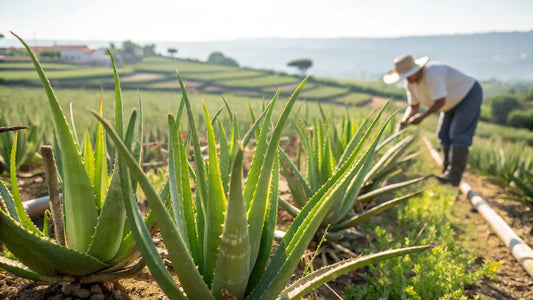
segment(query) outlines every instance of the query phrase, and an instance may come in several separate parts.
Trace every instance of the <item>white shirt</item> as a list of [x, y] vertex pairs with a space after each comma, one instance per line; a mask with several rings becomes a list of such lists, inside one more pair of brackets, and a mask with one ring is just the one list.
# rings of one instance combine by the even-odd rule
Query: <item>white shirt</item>
[[447, 111], [451, 109], [461, 102], [470, 90], [476, 81], [476, 79], [457, 70], [449, 66], [436, 62], [428, 62], [424, 68], [422, 77], [420, 81], [416, 83], [410, 83], [405, 79], [405, 88], [409, 105], [413, 105], [422, 104], [428, 107], [432, 105], [434, 101], [441, 98], [445, 98], [445, 104], [439, 111]]

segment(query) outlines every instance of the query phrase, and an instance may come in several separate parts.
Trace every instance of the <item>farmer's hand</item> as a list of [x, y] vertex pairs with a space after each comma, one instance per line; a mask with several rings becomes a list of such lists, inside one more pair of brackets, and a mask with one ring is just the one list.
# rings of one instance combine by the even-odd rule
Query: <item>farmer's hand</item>
[[407, 124], [412, 125], [417, 125], [422, 122], [422, 121], [425, 117], [425, 115], [421, 113], [418, 113], [412, 116], [412, 117], [408, 119]]
[[400, 131], [405, 128], [408, 124], [407, 121], [403, 121], [403, 120], [399, 122], [396, 127], [396, 132]]

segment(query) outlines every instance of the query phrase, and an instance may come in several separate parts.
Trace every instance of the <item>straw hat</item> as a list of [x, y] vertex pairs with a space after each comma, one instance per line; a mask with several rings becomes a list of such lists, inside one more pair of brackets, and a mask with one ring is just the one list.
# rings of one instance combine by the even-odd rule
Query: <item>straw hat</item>
[[384, 82], [387, 84], [391, 84], [395, 83], [412, 75], [425, 66], [429, 59], [430, 58], [426, 56], [414, 60], [411, 55], [405, 55], [403, 56], [399, 56], [394, 59], [395, 68], [387, 73], [383, 78]]

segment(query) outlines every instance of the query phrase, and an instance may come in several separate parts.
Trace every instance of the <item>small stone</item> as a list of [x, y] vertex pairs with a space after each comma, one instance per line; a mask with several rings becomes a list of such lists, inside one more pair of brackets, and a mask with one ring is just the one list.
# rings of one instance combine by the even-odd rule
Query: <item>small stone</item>
[[73, 300], [73, 298], [72, 297], [68, 297], [63, 300]]
[[113, 298], [117, 300], [123, 299], [122, 298], [122, 294], [120, 290], [113, 290]]
[[58, 294], [53, 297], [49, 299], [51, 300], [64, 300], [65, 298], [66, 297], [62, 294]]
[[35, 183], [42, 183], [44, 181], [42, 177], [36, 177], [34, 180]]
[[91, 296], [91, 292], [89, 290], [82, 288], [79, 289], [73, 293], [74, 295], [75, 296], [81, 298], [89, 298], [87, 297]]
[[103, 292], [100, 286], [98, 285], [95, 285], [91, 286], [90, 290], [92, 294], [103, 294]]
[[73, 289], [71, 285], [69, 284], [65, 285], [63, 285], [61, 289], [61, 292], [65, 295], [71, 295], [73, 293]]
[[90, 298], [90, 300], [105, 300], [105, 295], [103, 294], [93, 294]]

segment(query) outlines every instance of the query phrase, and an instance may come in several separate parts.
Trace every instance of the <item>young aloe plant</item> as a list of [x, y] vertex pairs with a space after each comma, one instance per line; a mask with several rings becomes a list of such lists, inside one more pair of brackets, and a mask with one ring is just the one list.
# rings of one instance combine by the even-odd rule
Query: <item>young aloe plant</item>
[[[132, 179], [126, 174], [119, 174], [121, 161], [115, 165], [112, 175], [108, 175], [106, 140], [104, 129], [99, 125], [96, 136], [94, 151], [87, 133], [83, 144], [80, 148], [75, 140], [73, 124], [69, 126], [53, 90], [39, 62], [27, 44], [17, 36], [28, 50], [48, 96], [56, 131], [58, 160], [63, 196], [62, 205], [59, 200], [58, 188], [50, 184], [58, 180], [51, 160], [45, 161], [45, 165], [52, 165], [47, 170], [50, 175], [48, 179], [52, 210], [55, 227], [55, 240], [49, 237], [46, 225], [44, 231], [40, 231], [32, 222], [23, 208], [16, 182], [15, 163], [11, 164], [12, 195], [7, 189], [4, 184], [0, 182], [0, 190], [6, 209], [0, 211], [0, 240], [8, 249], [0, 259], [0, 267], [22, 277], [48, 282], [65, 281], [77, 281], [86, 282], [106, 280], [134, 273], [144, 266], [135, 247], [135, 242], [128, 228], [121, 185], [121, 178], [131, 183]], [[134, 151], [137, 164], [141, 142], [141, 120], [133, 113], [125, 133], [123, 132], [122, 101], [117, 72], [111, 55], [116, 86], [116, 128], [121, 140], [130, 145], [135, 141]], [[16, 145], [11, 153], [11, 162], [15, 161]], [[43, 157], [52, 157], [51, 151], [43, 151]], [[99, 115], [103, 113], [101, 99]]]
[[[130, 192], [132, 183], [128, 180], [122, 180], [124, 198], [130, 197], [126, 204], [127, 212], [131, 227], [145, 261], [157, 283], [170, 299], [273, 299], [283, 296], [297, 298], [307, 291], [349, 270], [395, 256], [422, 251], [426, 247], [416, 247], [390, 251], [346, 262], [341, 266], [331, 268], [320, 273], [311, 273], [299, 289], [284, 291], [306, 248], [332, 204], [335, 197], [345, 186], [353, 172], [354, 166], [347, 167], [304, 207], [277, 248], [274, 257], [270, 260], [277, 213], [279, 169], [278, 145], [291, 109], [303, 85], [300, 85], [288, 102], [273, 130], [269, 130], [273, 110], [278, 93], [239, 144], [236, 121], [234, 116], [231, 138], [227, 139], [222, 125], [218, 122], [220, 149], [220, 158], [217, 153], [216, 138], [208, 111], [204, 105], [208, 144], [208, 159], [205, 163], [200, 149], [199, 139], [188, 96], [181, 77], [177, 74], [183, 96], [177, 118], [169, 114], [169, 183], [171, 211], [167, 211], [164, 200], [156, 192], [122, 140], [109, 123], [96, 112], [92, 112], [103, 124], [118, 150], [119, 159], [126, 163], [121, 165], [120, 174], [126, 179], [129, 174], [138, 181], [148, 200], [157, 226], [168, 249], [173, 268], [179, 278], [179, 284], [174, 281], [155, 248], [148, 229], [142, 221], [140, 212]], [[257, 128], [259, 133], [251, 167], [243, 189], [243, 148]], [[183, 108], [187, 114], [189, 133], [194, 155], [194, 169], [188, 162], [184, 144], [178, 132]], [[195, 184], [195, 196], [191, 192], [191, 181]]]
[[[411, 135], [404, 138], [392, 146], [388, 145], [396, 141], [398, 134], [391, 135], [386, 140], [379, 144], [379, 137], [386, 129], [389, 120], [383, 124], [376, 134], [372, 135], [387, 105], [376, 114], [371, 114], [356, 130], [349, 119], [345, 119], [341, 124], [340, 133], [335, 126], [333, 132], [329, 131], [331, 120], [322, 113], [322, 118], [314, 121], [311, 133], [307, 128], [304, 122], [295, 116], [291, 119], [298, 135], [305, 155], [305, 173], [299, 169], [299, 163], [294, 163], [285, 152], [281, 151], [283, 162], [282, 166], [294, 201], [294, 205], [280, 199], [281, 204], [291, 215], [296, 215], [321, 188], [325, 184], [343, 169], [346, 164], [352, 164], [356, 161], [364, 160], [364, 164], [353, 174], [345, 191], [339, 194], [330, 210], [322, 222], [322, 227], [331, 226], [327, 233], [326, 240], [337, 249], [342, 248], [336, 241], [351, 236], [351, 228], [369, 218], [403, 202], [418, 193], [408, 194], [382, 203], [365, 211], [360, 208], [376, 197], [418, 182], [427, 177], [423, 177], [394, 184], [379, 186], [383, 181], [397, 170], [400, 165], [411, 159], [414, 155], [402, 156], [414, 139]], [[368, 143], [367, 152], [361, 151]], [[328, 251], [328, 247], [323, 247], [321, 251]], [[387, 152], [380, 154], [388, 146]], [[351, 253], [343, 249], [347, 253]]]

